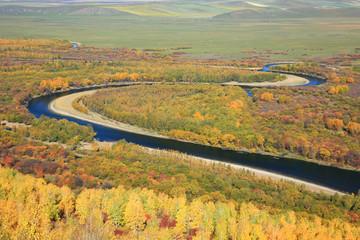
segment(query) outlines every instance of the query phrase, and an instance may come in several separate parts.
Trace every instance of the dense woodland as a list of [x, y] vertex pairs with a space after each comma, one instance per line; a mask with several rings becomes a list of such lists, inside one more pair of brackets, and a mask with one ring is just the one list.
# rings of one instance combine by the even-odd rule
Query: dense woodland
[[151, 190], [141, 189], [126, 190], [122, 187], [114, 188], [108, 190], [96, 189], [87, 189], [76, 195], [66, 186], [60, 188], [51, 184], [46, 184], [44, 180], [20, 174], [15, 171], [0, 167], [0, 177], [1, 197], [0, 202], [1, 220], [0, 233], [3, 238], [16, 239], [154, 239], [279, 239], [308, 239], [312, 238], [327, 239], [358, 239], [360, 232], [360, 228], [340, 220], [325, 221], [318, 217], [310, 218], [299, 216], [290, 211], [271, 214], [265, 210], [261, 210], [250, 203], [243, 203], [238, 206], [231, 201], [211, 201], [198, 198], [188, 202], [184, 196], [178, 197], [171, 197], [162, 193], [158, 194]]
[[99, 91], [92, 95], [83, 98], [83, 103], [89, 110], [94, 111], [113, 119], [156, 131], [172, 137], [205, 144], [233, 149], [258, 149], [277, 154], [284, 152], [295, 153], [307, 158], [320, 160], [324, 162], [341, 166], [348, 165], [355, 167], [360, 167], [360, 123], [360, 103], [357, 99], [343, 97], [341, 93], [337, 94], [326, 92], [287, 88], [277, 89], [252, 89], [252, 100], [243, 89], [238, 87], [223, 87], [211, 85], [174, 86], [164, 85], [153, 85], [151, 86], [135, 86], [103, 90]]
[[[352, 195], [336, 195], [332, 196], [306, 191], [303, 186], [297, 186], [286, 181], [276, 182], [266, 179], [261, 179], [248, 172], [236, 170], [219, 164], [209, 164], [178, 153], [158, 152], [149, 154], [147, 150], [135, 145], [121, 142], [112, 147], [108, 146], [99, 147], [95, 142], [91, 151], [65, 149], [58, 145], [47, 145], [27, 139], [18, 131], [1, 130], [2, 144], [2, 165], [16, 170], [0, 169], [4, 177], [1, 181], [1, 199], [2, 223], [1, 231], [4, 237], [14, 233], [14, 238], [36, 234], [40, 236], [63, 234], [69, 239], [94, 234], [107, 234], [120, 237], [144, 234], [156, 234], [155, 231], [162, 231], [165, 239], [174, 234], [180, 234], [179, 238], [190, 236], [213, 235], [216, 239], [219, 229], [226, 236], [233, 234], [255, 234], [254, 229], [258, 229], [260, 235], [267, 236], [275, 235], [282, 239], [284, 234], [291, 234], [292, 238], [319, 233], [330, 239], [342, 237], [348, 239], [356, 239], [359, 235], [356, 224], [360, 216], [360, 197]], [[244, 219], [239, 216], [242, 209], [252, 209], [259, 213], [265, 214], [260, 222], [250, 220], [250, 226], [242, 226]], [[138, 227], [128, 223], [132, 217], [126, 214], [127, 202], [136, 203], [134, 207], [142, 205], [141, 214], [137, 215]], [[195, 208], [202, 211], [200, 225], [193, 225], [191, 215], [193, 211], [191, 207], [193, 203]], [[180, 199], [185, 208], [183, 213], [185, 220], [180, 220], [179, 205], [175, 203]], [[223, 213], [231, 210], [237, 214], [224, 217], [222, 225], [218, 222]], [[207, 212], [206, 207], [210, 204], [223, 210]], [[42, 179], [36, 180], [32, 177], [24, 177], [15, 171], [33, 175]], [[292, 230], [284, 228], [281, 218], [285, 218]], [[248, 218], [259, 216], [250, 211]], [[155, 205], [150, 208], [145, 207], [150, 203]], [[91, 225], [97, 218], [96, 227]], [[251, 224], [260, 224], [253, 229]], [[130, 200], [132, 192], [136, 195]], [[153, 233], [145, 233], [152, 229]], [[17, 211], [23, 211], [20, 216]], [[232, 221], [235, 225], [230, 228]], [[176, 205], [167, 205], [171, 202]]]
[[[331, 196], [306, 190], [304, 186], [285, 181], [274, 181], [257, 177], [252, 173], [233, 169], [229, 166], [204, 162], [177, 152], [153, 151], [121, 141], [113, 145], [93, 142], [94, 132], [90, 126], [80, 126], [66, 120], [57, 120], [44, 117], [37, 119], [27, 112], [26, 105], [31, 98], [56, 91], [97, 84], [106, 84], [129, 81], [174, 82], [187, 82], [263, 81], [281, 79], [281, 75], [253, 72], [231, 68], [209, 67], [214, 66], [256, 66], [261, 61], [227, 62], [212, 62], [178, 59], [172, 55], [142, 53], [135, 49], [102, 49], [87, 47], [74, 49], [69, 42], [56, 40], [1, 40], [0, 55], [0, 120], [15, 123], [12, 127], [0, 125], [0, 235], [5, 239], [227, 239], [359, 239], [360, 195], [348, 194]], [[349, 92], [339, 89], [336, 94], [336, 86], [345, 84], [329, 83], [321, 87], [305, 88], [252, 89], [252, 99], [240, 88], [207, 84], [138, 86], [107, 90], [109, 97], [106, 113], [119, 116], [125, 121], [158, 131], [161, 123], [167, 123], [165, 131], [175, 137], [231, 148], [250, 148], [278, 153], [285, 151], [341, 165], [358, 166], [359, 150], [359, 98], [348, 96], [357, 92], [359, 79], [354, 74], [354, 83], [348, 82]], [[123, 91], [123, 105], [115, 104], [115, 91]], [[299, 148], [306, 142], [314, 148]], [[160, 114], [142, 116], [153, 110]], [[168, 104], [161, 106], [155, 96]], [[314, 140], [323, 142], [323, 146], [313, 144]], [[82, 100], [88, 104], [93, 104], [90, 98]], [[101, 91], [94, 96], [104, 99]], [[335, 93], [328, 89], [335, 86]], [[147, 104], [140, 95], [146, 96]], [[356, 73], [355, 67], [350, 72]]]
[[[279, 74], [256, 72], [234, 68], [211, 67], [207, 65], [221, 65], [226, 63], [220, 62], [210, 63], [177, 61], [166, 59], [161, 56], [157, 58], [134, 50], [125, 49], [121, 50], [84, 48], [85, 49], [73, 49], [68, 42], [56, 40], [8, 40], [0, 39], [2, 51], [5, 55], [1, 57], [0, 74], [2, 81], [2, 86], [0, 90], [0, 119], [5, 119], [9, 121], [24, 122], [30, 123], [31, 117], [24, 106], [32, 97], [47, 94], [54, 91], [99, 84], [114, 84], [124, 82], [138, 82], [142, 81], [157, 82], [182, 82], [186, 83], [197, 82], [207, 82], [220, 83], [232, 81], [246, 82], [263, 81], [276, 81], [282, 78]], [[87, 57], [91, 60], [90, 53], [94, 56], [100, 55], [108, 60], [115, 59], [111, 56], [116, 56], [115, 61], [81, 60]], [[29, 53], [36, 52], [39, 56], [28, 59], [23, 53]], [[230, 61], [228, 65], [252, 65], [246, 61], [242, 63]], [[59, 60], [55, 60], [49, 54], [62, 54]], [[76, 55], [70, 60], [66, 60], [67, 53]]]

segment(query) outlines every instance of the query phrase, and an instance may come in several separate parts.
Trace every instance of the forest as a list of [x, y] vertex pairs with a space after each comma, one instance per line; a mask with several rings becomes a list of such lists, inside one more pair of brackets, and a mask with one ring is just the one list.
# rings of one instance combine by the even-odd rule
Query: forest
[[67, 186], [59, 187], [50, 184], [46, 184], [44, 180], [21, 174], [7, 168], [0, 167], [1, 190], [0, 209], [2, 214], [0, 230], [2, 237], [16, 239], [113, 239], [117, 238], [126, 239], [180, 239], [184, 238], [199, 239], [264, 239], [269, 238], [288, 239], [309, 238], [318, 237], [324, 239], [357, 239], [360, 233], [358, 228], [341, 220], [331, 221], [325, 221], [318, 217], [311, 219], [297, 215], [291, 211], [269, 214], [268, 211], [259, 209], [251, 203], [243, 203], [238, 207], [231, 201], [205, 201], [199, 198], [188, 202], [184, 196], [178, 197], [171, 197], [162, 193], [158, 194], [151, 190], [141, 189], [126, 190], [122, 187], [103, 190], [85, 189], [76, 196]]
[[317, 159], [324, 162], [341, 166], [360, 167], [360, 144], [359, 140], [360, 126], [358, 122], [360, 118], [360, 107], [358, 99], [344, 98], [330, 92], [304, 90], [287, 88], [281, 89], [251, 89], [253, 100], [248, 97], [246, 92], [241, 88], [233, 86], [225, 87], [206, 85], [199, 85], [185, 86], [153, 85], [151, 86], [133, 86], [99, 91], [94, 94], [83, 97], [82, 101], [89, 110], [119, 121], [155, 131], [171, 137], [224, 148], [241, 150], [246, 149], [257, 149], [276, 154], [287, 152], [294, 153], [310, 159]]
[[[247, 67], [257, 63], [249, 61], [241, 62], [237, 61], [223, 62], [219, 61], [211, 62], [179, 61], [169, 55], [150, 55], [138, 51], [125, 48], [121, 49], [97, 49], [89, 47], [82, 49], [73, 49], [72, 45], [61, 40], [16, 40], [0, 39], [0, 44], [3, 53], [11, 52], [11, 58], [1, 57], [0, 76], [2, 80], [2, 87], [0, 91], [0, 113], [5, 120], [29, 123], [32, 117], [27, 112], [25, 105], [32, 97], [45, 95], [55, 91], [94, 85], [107, 84], [114, 84], [124, 82], [182, 82], [186, 83], [197, 82], [223, 83], [231, 81], [246, 82], [276, 81], [283, 78], [280, 74], [259, 72], [235, 68], [241, 66]], [[28, 59], [24, 52], [32, 52], [33, 49], [37, 49], [38, 57]], [[49, 54], [58, 54], [60, 59], [55, 61]], [[231, 68], [209, 67], [214, 66], [231, 66]], [[97, 57], [101, 53], [101, 58]], [[103, 61], [105, 57], [107, 61]]]
[[[359, 239], [360, 198], [358, 194], [328, 194], [313, 192], [300, 185], [283, 180], [277, 181], [257, 176], [245, 170], [237, 170], [222, 164], [204, 162], [190, 156], [177, 152], [153, 150], [121, 141], [113, 144], [94, 141], [94, 132], [91, 126], [81, 126], [73, 122], [42, 117], [37, 119], [27, 111], [27, 104], [35, 97], [86, 86], [132, 82], [157, 82], [170, 84], [144, 85], [102, 90], [90, 97], [75, 100], [74, 105], [86, 111], [96, 111], [113, 118], [180, 139], [233, 149], [261, 150], [275, 154], [290, 153], [336, 165], [357, 168], [359, 164], [359, 78], [356, 67], [334, 70], [341, 81], [330, 81], [323, 85], [306, 88], [255, 88], [251, 90], [252, 98], [243, 89], [233, 86], [222, 86], [212, 83], [275, 81], [283, 79], [282, 74], [251, 71], [245, 68], [263, 65], [262, 61], [244, 60], [208, 61], [178, 58], [172, 54], [145, 53], [137, 49], [81, 47], [76, 49], [68, 42], [63, 40], [1, 39], [0, 74], [1, 80], [0, 99], [0, 235], [5, 239], [266, 239]], [[310, 69], [318, 67], [310, 62], [306, 67]], [[286, 68], [280, 71], [300, 71]], [[340, 79], [346, 73], [346, 82]]]
[[[340, 236], [349, 239], [357, 239], [359, 232], [356, 224], [360, 216], [360, 197], [352, 195], [329, 195], [310, 192], [303, 187], [284, 181], [279, 182], [258, 178], [249, 172], [236, 170], [219, 164], [209, 164], [178, 153], [159, 152], [158, 154], [149, 154], [142, 147], [121, 141], [113, 146], [100, 146], [95, 143], [91, 146], [92, 151], [76, 151], [56, 145], [46, 145], [26, 139], [19, 131], [0, 130], [3, 141], [2, 146], [1, 190], [2, 235], [18, 238], [30, 238], [28, 234], [56, 239], [57, 233], [69, 239], [99, 234], [103, 238], [114, 235], [120, 237], [154, 236], [160, 230], [165, 238], [179, 234], [179, 238], [188, 237], [200, 238], [209, 234], [218, 239], [222, 239], [219, 234], [229, 236], [242, 234], [268, 236], [274, 235], [283, 238], [287, 233], [292, 238], [322, 234], [328, 239], [335, 239]], [[133, 204], [132, 208], [140, 207], [141, 214], [132, 216], [125, 212], [128, 202]], [[200, 211], [201, 220], [196, 225], [191, 217], [194, 208]], [[242, 226], [245, 216], [241, 217], [241, 211], [248, 209], [248, 225]], [[251, 210], [264, 214], [259, 220]], [[36, 176], [38, 180], [31, 176], [24, 176], [16, 171]], [[234, 215], [222, 215], [229, 211], [233, 211]], [[185, 208], [180, 213], [180, 206]], [[211, 209], [206, 208], [211, 205]]]

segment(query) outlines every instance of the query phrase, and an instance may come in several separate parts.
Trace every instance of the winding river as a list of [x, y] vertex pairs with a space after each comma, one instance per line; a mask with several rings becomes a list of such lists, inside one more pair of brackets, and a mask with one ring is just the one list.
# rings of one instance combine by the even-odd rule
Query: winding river
[[[336, 167], [320, 165], [316, 163], [294, 159], [260, 154], [229, 150], [187, 142], [178, 141], [173, 139], [167, 139], [123, 131], [103, 126], [74, 118], [57, 114], [50, 111], [48, 107], [50, 102], [59, 97], [73, 93], [101, 88], [101, 86], [77, 90], [72, 90], [65, 92], [57, 93], [47, 96], [43, 96], [32, 100], [28, 106], [29, 111], [38, 118], [42, 115], [58, 119], [66, 119], [76, 122], [81, 125], [91, 125], [96, 133], [95, 138], [101, 141], [117, 141], [121, 139], [150, 148], [174, 150], [196, 156], [250, 167], [287, 176], [309, 182], [313, 183], [343, 192], [353, 193], [357, 193], [360, 187], [360, 172], [336, 168]], [[307, 85], [318, 85], [325, 81], [311, 77], [305, 77], [310, 81]]]

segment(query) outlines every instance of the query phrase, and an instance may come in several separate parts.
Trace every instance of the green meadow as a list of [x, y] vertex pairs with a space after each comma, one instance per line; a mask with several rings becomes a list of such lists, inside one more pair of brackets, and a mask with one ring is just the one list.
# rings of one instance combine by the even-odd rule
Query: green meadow
[[[111, 16], [49, 15], [40, 15], [22, 16], [0, 15], [0, 38], [56, 38], [79, 42], [89, 46], [108, 47], [126, 47], [142, 49], [147, 48], [168, 48], [178, 46], [189, 46], [193, 48], [185, 50], [191, 56], [199, 58], [235, 58], [260, 56], [273, 59], [293, 59], [321, 57], [339, 53], [353, 53], [360, 45], [360, 31], [359, 18], [302, 18], [298, 19], [292, 18], [284, 18], [268, 20], [264, 19], [225, 19], [160, 17], [115, 15]], [[284, 54], [268, 54], [267, 50], [281, 52]], [[255, 53], [246, 53], [242, 51], [255, 51]]]

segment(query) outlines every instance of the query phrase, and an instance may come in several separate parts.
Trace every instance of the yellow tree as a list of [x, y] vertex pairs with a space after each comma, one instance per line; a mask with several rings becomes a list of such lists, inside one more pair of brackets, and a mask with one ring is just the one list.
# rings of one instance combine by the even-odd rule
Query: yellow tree
[[203, 219], [204, 213], [204, 206], [200, 199], [196, 199], [190, 204], [189, 213], [188, 218], [189, 216], [189, 225], [191, 229], [197, 229], [203, 226], [202, 217]]
[[328, 92], [332, 94], [336, 94], [336, 88], [334, 86], [330, 86], [328, 89]]
[[355, 134], [360, 134], [360, 124], [355, 122], [351, 122], [351, 121], [347, 124], [346, 128], [349, 133], [352, 134], [357, 135]]
[[125, 216], [125, 226], [134, 231], [134, 232], [138, 231], [142, 231], [145, 227], [145, 223], [146, 219], [145, 212], [141, 201], [137, 193], [133, 192], [130, 196], [128, 202], [125, 207], [124, 218]]
[[336, 77], [333, 78], [333, 82], [336, 83], [340, 83], [340, 78], [336, 76]]
[[48, 234], [50, 229], [50, 220], [49, 220], [46, 206], [40, 203], [40, 198], [37, 193], [31, 192], [27, 198], [27, 202], [23, 206], [19, 206], [19, 224], [16, 231], [13, 236], [16, 239], [44, 239], [48, 238]]
[[79, 223], [81, 224], [85, 224], [86, 220], [89, 219], [90, 214], [92, 214], [95, 210], [100, 208], [102, 200], [103, 192], [102, 190], [88, 189], [82, 192], [78, 197], [76, 203], [76, 214], [78, 214], [79, 218]]
[[347, 79], [347, 83], [354, 83], [354, 79], [351, 77]]
[[64, 185], [61, 189], [61, 200], [59, 204], [60, 210], [64, 215], [67, 219], [73, 213], [75, 205], [75, 199], [74, 195], [71, 191], [69, 187], [65, 186]]
[[121, 187], [119, 187], [114, 189], [108, 190], [108, 194], [106, 199], [104, 200], [104, 204], [106, 211], [109, 216], [109, 219], [112, 224], [117, 228], [121, 225], [125, 224], [124, 218], [124, 214], [125, 204], [126, 199], [124, 196], [125, 191], [126, 190]]
[[176, 236], [180, 238], [181, 238], [186, 231], [187, 229], [186, 225], [187, 225], [186, 219], [187, 217], [187, 212], [186, 199], [183, 197], [182, 197], [178, 199], [178, 207], [177, 205], [178, 210], [176, 214], [176, 225], [173, 230], [175, 235]]
[[144, 54], [140, 51], [139, 50], [136, 54], [138, 57], [142, 57], [143, 55]]
[[10, 240], [10, 237], [14, 232], [18, 226], [19, 214], [17, 210], [17, 204], [13, 198], [8, 198], [7, 200], [3, 199], [0, 200], [0, 223], [1, 221], [0, 228], [0, 236], [1, 236], [5, 239], [9, 238]]
[[42, 80], [40, 84], [40, 87], [47, 87], [47, 85], [48, 85], [46, 80]]
[[215, 211], [215, 205], [214, 203], [210, 201], [205, 206], [205, 213], [203, 219], [204, 225], [205, 227], [204, 231], [209, 232], [207, 233], [212, 233], [214, 231], [213, 220], [214, 215]]
[[238, 225], [236, 219], [234, 217], [230, 217], [232, 218], [229, 218], [228, 223], [229, 237], [232, 239], [239, 239], [238, 230]]
[[229, 238], [227, 231], [227, 223], [224, 215], [222, 215], [218, 221], [215, 230], [215, 235], [214, 239], [217, 240], [225, 240]]
[[[266, 236], [262, 229], [262, 226], [260, 224], [256, 224], [254, 225], [253, 226], [251, 231], [252, 233], [252, 239], [265, 240], [268, 238]], [[286, 237], [283, 239], [297, 239], [295, 238], [286, 238]]]
[[139, 75], [135, 73], [131, 73], [133, 74], [130, 74], [130, 79], [135, 82], [136, 81], [139, 79]]
[[268, 102], [273, 101], [274, 97], [272, 93], [266, 92], [262, 94], [260, 98], [262, 101], [270, 101]]
[[145, 201], [144, 208], [145, 212], [150, 215], [153, 216], [155, 216], [159, 206], [158, 198], [152, 190], [143, 189], [140, 194], [145, 196], [148, 199]]

